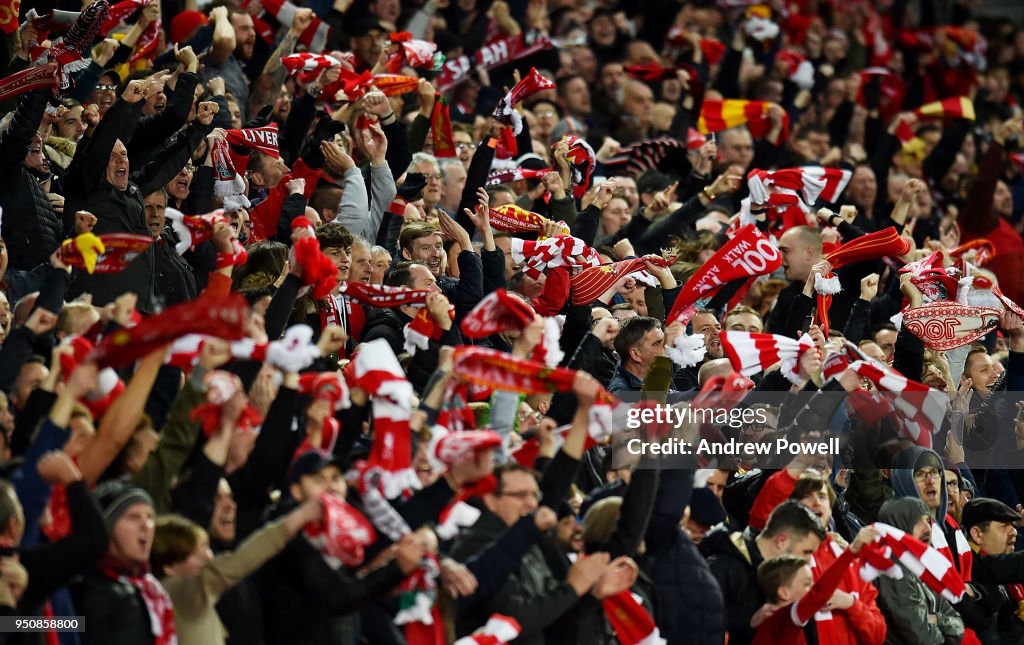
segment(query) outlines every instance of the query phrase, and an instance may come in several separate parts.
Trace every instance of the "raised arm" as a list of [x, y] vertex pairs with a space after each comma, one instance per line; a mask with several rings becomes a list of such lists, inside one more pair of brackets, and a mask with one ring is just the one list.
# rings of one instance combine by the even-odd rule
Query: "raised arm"
[[134, 375], [122, 394], [117, 398], [104, 415], [97, 433], [80, 455], [78, 464], [85, 482], [90, 485], [95, 485], [101, 475], [126, 445], [142, 417], [146, 401], [155, 381], [159, 368], [163, 364], [166, 348], [161, 348], [144, 357], [139, 363]]

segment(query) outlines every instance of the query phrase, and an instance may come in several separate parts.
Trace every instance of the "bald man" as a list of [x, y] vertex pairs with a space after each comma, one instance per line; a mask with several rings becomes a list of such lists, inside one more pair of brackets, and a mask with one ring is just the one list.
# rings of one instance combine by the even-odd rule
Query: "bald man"
[[[806, 329], [806, 321], [812, 314], [817, 305], [817, 295], [813, 287], [813, 267], [822, 260], [822, 243], [817, 227], [801, 226], [788, 229], [779, 240], [779, 250], [782, 257], [782, 267], [789, 285], [780, 292], [775, 305], [767, 321], [767, 331], [795, 338]], [[841, 292], [833, 295], [828, 313], [831, 329], [842, 330], [857, 306], [857, 316], [870, 316], [870, 301], [859, 299], [861, 279], [873, 272], [882, 273], [882, 264], [879, 260], [851, 264], [834, 271], [842, 286]], [[844, 224], [840, 225], [843, 237], [846, 242], [864, 234], [862, 230]]]

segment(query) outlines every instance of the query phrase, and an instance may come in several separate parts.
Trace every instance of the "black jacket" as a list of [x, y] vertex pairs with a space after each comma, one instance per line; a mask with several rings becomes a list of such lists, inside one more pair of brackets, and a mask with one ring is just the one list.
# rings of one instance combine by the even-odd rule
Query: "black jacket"
[[730, 645], [745, 645], [753, 640], [754, 632], [750, 627], [750, 618], [767, 601], [757, 582], [757, 568], [764, 559], [757, 547], [755, 540], [749, 533], [731, 533], [725, 525], [719, 525], [707, 533], [699, 548], [706, 558], [711, 571], [718, 583], [726, 608], [726, 626]]
[[678, 527], [692, 490], [693, 469], [665, 469], [662, 473], [645, 537], [647, 551], [640, 561], [642, 568], [652, 579], [655, 590], [655, 618], [662, 636], [671, 645], [690, 643], [720, 643], [724, 641], [726, 610], [721, 589], [709, 566], [688, 536]]
[[76, 611], [87, 620], [87, 629], [81, 635], [82, 645], [146, 645], [154, 642], [149, 614], [141, 594], [129, 583], [113, 579], [97, 571], [91, 571], [70, 587]]
[[[65, 219], [72, 218], [77, 210], [87, 210], [96, 215], [98, 220], [93, 232], [99, 235], [106, 233], [131, 233], [150, 236], [143, 205], [144, 197], [161, 188], [176, 175], [211, 128], [194, 122], [174, 138], [168, 146], [153, 155], [152, 159], [140, 172], [132, 174], [127, 190], [121, 191], [106, 181], [106, 170], [115, 141], [127, 141], [134, 133], [141, 115], [141, 103], [129, 104], [119, 100], [110, 109], [89, 141], [79, 145], [65, 182], [66, 192]], [[92, 294], [94, 304], [100, 306], [110, 303], [126, 291], [138, 294], [138, 310], [148, 313], [153, 311], [156, 269], [155, 249], [151, 246], [119, 273], [89, 275], [78, 271], [72, 296], [87, 292]]]
[[44, 112], [49, 91], [37, 91], [23, 95], [8, 130], [0, 136], [0, 182], [4, 188], [0, 192], [0, 205], [3, 209], [2, 237], [8, 249], [8, 271], [28, 270], [37, 265], [47, 263], [49, 257], [64, 240], [62, 220], [53, 209], [45, 193], [32, 173], [23, 165], [33, 136], [36, 132]]
[[[378, 599], [402, 581], [404, 575], [395, 560], [361, 578], [354, 577], [346, 568], [333, 569], [327, 564], [319, 551], [303, 536], [299, 535], [292, 539], [283, 551], [265, 565], [260, 574], [260, 580], [266, 629], [265, 642], [271, 645], [296, 645], [341, 642], [339, 619]], [[296, 505], [290, 496], [270, 510], [271, 519], [276, 519], [293, 509]]]
[[155, 266], [155, 295], [162, 306], [170, 306], [195, 299], [198, 295], [195, 278], [189, 265], [175, 250], [176, 237], [170, 229], [165, 229], [153, 245]]
[[[363, 332], [362, 343], [382, 338], [388, 342], [397, 357], [405, 351], [404, 346], [405, 342], [404, 327], [413, 320], [398, 309], [367, 309], [367, 318]], [[422, 392], [438, 364], [438, 353], [442, 345], [455, 346], [462, 344], [462, 336], [456, 323], [451, 328], [443, 333], [438, 341], [430, 340], [426, 350], [418, 349], [406, 367], [409, 380], [416, 392]]]

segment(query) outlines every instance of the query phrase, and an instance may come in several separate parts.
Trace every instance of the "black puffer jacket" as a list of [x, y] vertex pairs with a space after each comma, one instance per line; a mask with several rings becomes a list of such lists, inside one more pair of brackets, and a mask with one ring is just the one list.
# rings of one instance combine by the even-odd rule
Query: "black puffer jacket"
[[83, 645], [145, 645], [154, 642], [149, 614], [143, 598], [137, 589], [129, 583], [113, 579], [96, 571], [92, 571], [70, 586], [75, 609], [88, 620], [88, 628], [81, 636]]
[[749, 624], [752, 616], [767, 601], [757, 582], [757, 568], [764, 559], [757, 547], [755, 540], [748, 532], [740, 533], [731, 533], [725, 525], [719, 525], [707, 533], [699, 548], [708, 561], [708, 565], [720, 588], [726, 609], [726, 627], [730, 645], [745, 644], [752, 642], [754, 633]]
[[690, 498], [693, 485], [693, 469], [678, 468], [662, 470], [650, 520], [645, 535], [647, 552], [638, 562], [650, 577], [655, 589], [655, 618], [664, 639], [671, 645], [723, 642], [725, 633], [725, 606], [721, 589], [708, 565], [688, 536], [678, 526]]
[[27, 270], [46, 262], [63, 240], [63, 225], [36, 179], [24, 165], [24, 159], [44, 113], [47, 97], [47, 91], [35, 91], [22, 96], [8, 130], [0, 136], [0, 196], [0, 205], [3, 209], [2, 239], [6, 242], [9, 259], [9, 270]]
[[[146, 220], [143, 204], [144, 197], [161, 188], [178, 173], [211, 128], [194, 122], [173, 138], [168, 146], [153, 155], [151, 161], [138, 172], [132, 174], [127, 190], [119, 190], [106, 180], [106, 170], [115, 142], [128, 140], [136, 129], [141, 113], [141, 103], [130, 104], [119, 100], [109, 110], [89, 142], [79, 146], [65, 182], [66, 196], [65, 215], [72, 218], [77, 210], [90, 211], [99, 218], [93, 232], [99, 235], [106, 233], [130, 233], [151, 236]], [[134, 292], [138, 297], [138, 310], [148, 313], [153, 311], [156, 272], [155, 249], [151, 246], [120, 272], [91, 275], [77, 271], [72, 296], [87, 292], [92, 294], [94, 304], [101, 306], [112, 302], [124, 292]]]

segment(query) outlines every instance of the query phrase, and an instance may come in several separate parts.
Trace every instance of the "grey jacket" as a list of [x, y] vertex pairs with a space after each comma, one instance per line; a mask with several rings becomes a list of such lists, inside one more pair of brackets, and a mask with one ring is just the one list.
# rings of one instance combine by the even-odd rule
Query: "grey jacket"
[[[874, 581], [879, 591], [877, 603], [885, 617], [888, 626], [885, 643], [895, 645], [954, 645], [960, 643], [964, 633], [964, 623], [957, 611], [944, 599], [938, 596], [924, 585], [918, 577], [901, 564], [903, 575], [899, 580], [883, 576]], [[929, 616], [934, 616], [934, 622], [930, 621]]]
[[343, 191], [338, 213], [335, 220], [340, 223], [352, 234], [374, 243], [385, 212], [394, 199], [396, 192], [395, 182], [388, 165], [381, 167], [370, 167], [369, 175], [370, 181], [370, 193], [368, 198], [366, 184], [361, 171], [358, 167], [350, 169], [344, 175]]

